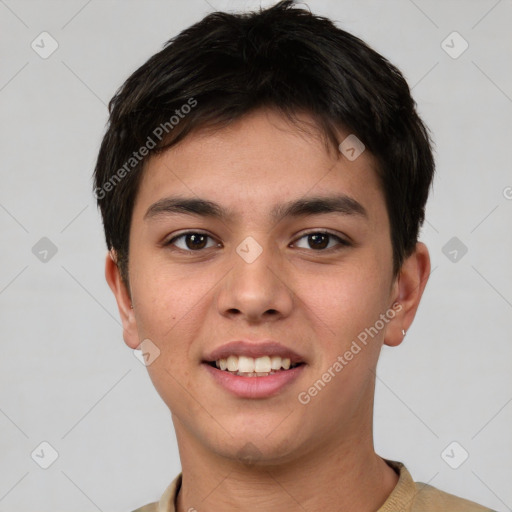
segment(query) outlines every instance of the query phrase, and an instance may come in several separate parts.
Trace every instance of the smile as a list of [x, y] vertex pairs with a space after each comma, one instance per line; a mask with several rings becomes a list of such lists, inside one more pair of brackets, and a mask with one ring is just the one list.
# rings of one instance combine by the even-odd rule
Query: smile
[[281, 368], [277, 370], [271, 370], [268, 372], [245, 372], [225, 370], [216, 367], [216, 362], [209, 362], [202, 365], [208, 372], [216, 385], [233, 395], [242, 398], [258, 399], [265, 398], [269, 398], [278, 394], [298, 378], [307, 365], [304, 363], [296, 363], [292, 368], [291, 364], [288, 369]]
[[301, 363], [291, 363], [290, 358], [283, 358], [279, 356], [263, 356], [255, 358], [247, 356], [230, 355], [226, 358], [222, 358], [208, 363], [223, 371], [229, 372], [234, 375], [246, 377], [263, 377], [271, 375], [294, 368]]

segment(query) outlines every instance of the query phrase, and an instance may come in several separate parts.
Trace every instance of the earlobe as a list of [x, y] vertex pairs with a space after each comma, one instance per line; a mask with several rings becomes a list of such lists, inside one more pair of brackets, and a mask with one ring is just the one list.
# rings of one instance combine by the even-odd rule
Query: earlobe
[[418, 242], [414, 251], [404, 262], [397, 280], [396, 300], [401, 306], [400, 310], [393, 320], [388, 326], [384, 342], [387, 346], [398, 346], [403, 340], [405, 335], [413, 321], [430, 274], [430, 258], [428, 250], [424, 243]]
[[134, 349], [138, 347], [140, 343], [137, 328], [134, 310], [133, 310], [131, 297], [123, 280], [116, 262], [115, 250], [109, 250], [106, 256], [105, 263], [105, 277], [107, 282], [115, 297], [117, 304], [123, 328], [123, 337], [125, 342], [130, 348]]

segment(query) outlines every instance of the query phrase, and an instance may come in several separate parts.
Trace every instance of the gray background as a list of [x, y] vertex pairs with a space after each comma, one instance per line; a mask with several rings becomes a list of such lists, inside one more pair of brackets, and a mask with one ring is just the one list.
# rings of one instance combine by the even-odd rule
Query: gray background
[[[158, 498], [180, 468], [170, 414], [153, 388], [145, 368], [123, 342], [115, 301], [103, 278], [105, 248], [101, 224], [91, 191], [91, 174], [107, 117], [106, 104], [122, 81], [176, 33], [215, 9], [258, 7], [259, 1], [192, 0], [182, 1], [40, 1], [0, 0], [0, 65], [1, 158], [0, 225], [1, 232], [0, 299], [2, 354], [0, 361], [0, 511], [127, 511]], [[438, 172], [421, 238], [430, 247], [433, 271], [417, 316], [402, 346], [384, 349], [378, 371], [375, 414], [376, 448], [381, 456], [405, 462], [415, 479], [487, 505], [498, 511], [512, 510], [512, 335], [512, 175], [510, 162], [512, 97], [512, 2], [508, 0], [448, 1], [404, 0], [386, 1], [310, 0], [312, 11], [332, 17], [344, 28], [365, 39], [403, 71], [436, 142]], [[46, 30], [60, 46], [45, 60], [30, 46]], [[57, 247], [56, 255], [41, 253], [45, 245], [31, 249], [45, 236]], [[58, 459], [46, 470], [37, 465], [50, 462], [51, 450], [38, 445], [45, 440], [58, 452]], [[455, 59], [444, 50], [459, 53], [464, 43], [457, 36], [445, 39], [456, 30], [470, 46]], [[449, 467], [461, 461], [462, 446], [470, 456], [457, 470]], [[459, 443], [447, 456], [440, 456], [452, 441]]]

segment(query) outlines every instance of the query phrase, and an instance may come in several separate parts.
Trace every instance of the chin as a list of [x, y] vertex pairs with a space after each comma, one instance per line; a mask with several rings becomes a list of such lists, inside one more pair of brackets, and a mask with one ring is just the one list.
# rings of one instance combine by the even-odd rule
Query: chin
[[282, 431], [280, 436], [275, 432], [268, 435], [261, 434], [261, 429], [259, 432], [245, 435], [238, 435], [233, 437], [228, 436], [225, 443], [221, 445], [211, 446], [212, 451], [216, 452], [220, 456], [232, 460], [238, 460], [243, 466], [254, 467], [276, 466], [288, 463], [296, 459], [304, 451], [300, 446], [300, 440], [288, 432]]

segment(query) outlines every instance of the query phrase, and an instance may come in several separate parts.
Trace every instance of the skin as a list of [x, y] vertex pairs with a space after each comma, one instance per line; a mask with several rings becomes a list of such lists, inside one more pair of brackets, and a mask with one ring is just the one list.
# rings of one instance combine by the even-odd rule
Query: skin
[[[376, 365], [382, 345], [397, 346], [413, 320], [431, 269], [427, 247], [418, 241], [415, 252], [405, 260], [398, 278], [392, 276], [392, 251], [389, 222], [384, 199], [375, 170], [377, 162], [367, 150], [354, 161], [328, 150], [307, 114], [299, 116], [310, 128], [301, 130], [272, 110], [258, 110], [223, 129], [196, 131], [174, 147], [147, 162], [134, 207], [130, 234], [129, 267], [131, 297], [120, 276], [113, 251], [106, 257], [106, 278], [116, 298], [123, 325], [124, 340], [130, 348], [137, 348], [142, 340], [151, 339], [161, 353], [147, 369], [156, 389], [172, 413], [184, 478], [177, 502], [177, 510], [240, 511], [377, 511], [398, 482], [398, 475], [374, 451], [372, 427]], [[204, 355], [228, 341], [245, 338], [277, 340], [302, 355], [307, 364], [297, 380], [273, 397], [261, 399], [238, 398], [217, 385], [201, 363]], [[364, 206], [368, 216], [328, 213], [274, 221], [268, 214], [277, 203], [336, 193], [346, 194]], [[399, 301], [401, 309], [357, 355], [305, 406], [297, 400], [298, 393], [308, 390], [364, 330]], [[221, 220], [186, 214], [163, 215], [144, 220], [145, 211], [158, 200], [176, 194], [207, 199], [235, 212], [234, 218]], [[262, 254], [250, 265], [236, 253], [236, 247], [250, 235], [261, 245]], [[351, 243], [347, 247], [330, 237], [328, 248], [317, 248], [304, 233], [330, 231]], [[198, 248], [184, 237], [167, 246], [163, 243], [187, 230], [198, 230], [213, 237]], [[240, 460], [240, 451], [250, 442], [257, 448], [257, 460], [249, 465]], [[340, 132], [340, 142], [348, 135]]]

